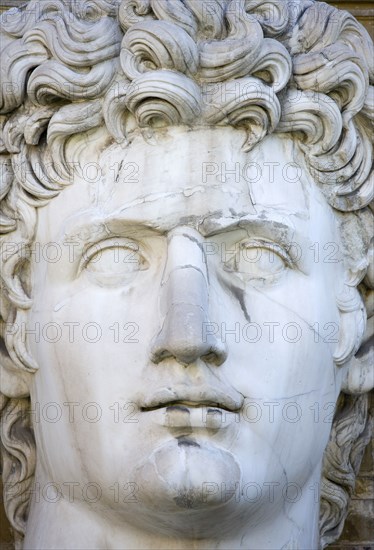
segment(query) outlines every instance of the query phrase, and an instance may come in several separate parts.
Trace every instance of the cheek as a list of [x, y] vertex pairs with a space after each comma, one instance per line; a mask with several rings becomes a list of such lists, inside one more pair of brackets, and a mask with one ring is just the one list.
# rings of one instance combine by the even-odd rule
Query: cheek
[[224, 339], [229, 350], [228, 359], [222, 368], [229, 382], [250, 400], [258, 402], [262, 408], [264, 402], [273, 401], [279, 404], [291, 403], [307, 396], [306, 401], [301, 407], [307, 412], [300, 420], [307, 423], [312, 415], [310, 408], [315, 402], [322, 407], [328, 402], [326, 413], [333, 407], [340, 391], [342, 374], [334, 365], [333, 354], [337, 346], [338, 334], [338, 316], [334, 317], [332, 322], [326, 325], [323, 318], [323, 311], [319, 315], [320, 322], [311, 323], [316, 318], [313, 314], [310, 321], [303, 313], [303, 304], [283, 304], [284, 296], [278, 296], [272, 300], [258, 292], [252, 292], [247, 296], [246, 303], [247, 309], [250, 313], [250, 322], [246, 321], [240, 310], [234, 311], [227, 306], [226, 322], [220, 327], [220, 337]]
[[[340, 390], [341, 378], [340, 373], [334, 364], [329, 346], [323, 342], [315, 343], [313, 335], [301, 336], [299, 342], [285, 341], [280, 331], [280, 337], [269, 344], [269, 334], [261, 330], [261, 324], [254, 328], [249, 327], [246, 337], [252, 334], [258, 336], [259, 340], [254, 343], [243, 341], [230, 345], [229, 361], [223, 368], [231, 384], [250, 399], [290, 400], [307, 393], [316, 401], [335, 401]], [[289, 330], [287, 334], [298, 334], [292, 322], [288, 321]]]
[[119, 397], [131, 401], [132, 392], [140, 390], [144, 386], [143, 373], [149, 362], [149, 346], [159, 328], [158, 305], [158, 293], [149, 285], [140, 289], [136, 287], [125, 289], [106, 289], [86, 282], [74, 288], [68, 293], [64, 286], [48, 291], [48, 301], [41, 295], [30, 318], [30, 326], [39, 323], [40, 329], [40, 341], [30, 340], [32, 353], [40, 367], [40, 371], [51, 388], [59, 387], [64, 394], [58, 397], [60, 401], [90, 401], [105, 402], [108, 406]]

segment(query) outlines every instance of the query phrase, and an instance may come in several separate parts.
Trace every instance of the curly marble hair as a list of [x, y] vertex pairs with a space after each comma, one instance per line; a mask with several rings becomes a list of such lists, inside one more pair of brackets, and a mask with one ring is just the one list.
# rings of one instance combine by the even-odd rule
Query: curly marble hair
[[[32, 302], [27, 270], [28, 252], [34, 238], [38, 207], [44, 206], [73, 180], [67, 145], [76, 134], [89, 134], [104, 126], [113, 141], [129, 143], [134, 129], [181, 125], [188, 127], [230, 125], [246, 129], [245, 151], [249, 151], [270, 132], [290, 133], [305, 156], [311, 174], [335, 212], [350, 221], [346, 225], [362, 229], [362, 247], [350, 246], [350, 235], [345, 238], [353, 274], [345, 296], [338, 303], [344, 325], [354, 315], [358, 326], [348, 345], [339, 348], [334, 358], [337, 365], [344, 364], [357, 353], [365, 327], [363, 300], [356, 287], [365, 277], [364, 296], [373, 288], [373, 278], [367, 271], [368, 232], [373, 185], [371, 134], [374, 117], [374, 56], [369, 35], [351, 15], [315, 0], [57, 0], [31, 0], [25, 5], [1, 15], [2, 48], [0, 114], [1, 209], [0, 213], [2, 302], [0, 312], [2, 365], [11, 372], [33, 373], [38, 369], [19, 333], [6, 328], [24, 322]], [[321, 513], [322, 545], [336, 539], [342, 528], [347, 507], [340, 504], [352, 490], [352, 476], [356, 472], [369, 431], [366, 410], [366, 396], [347, 398], [337, 414], [332, 439], [324, 457], [330, 466], [339, 452], [346, 457], [346, 475], [326, 481], [325, 486], [334, 484], [334, 491], [323, 491]], [[30, 490], [35, 466], [32, 433], [24, 417], [28, 401], [27, 392], [3, 388], [0, 407], [3, 411], [2, 443], [3, 473], [7, 486], [19, 488], [5, 499], [8, 516], [20, 541], [27, 522], [28, 498], [21, 498]], [[342, 445], [334, 435], [352, 414], [352, 407], [357, 409], [354, 438]], [[3, 251], [14, 242], [21, 244], [11, 253]]]

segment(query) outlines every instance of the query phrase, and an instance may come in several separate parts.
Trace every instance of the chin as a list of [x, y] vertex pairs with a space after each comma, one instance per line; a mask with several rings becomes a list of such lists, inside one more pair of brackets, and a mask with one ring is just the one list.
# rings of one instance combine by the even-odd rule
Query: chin
[[237, 485], [241, 478], [241, 470], [233, 455], [228, 451], [208, 443], [197, 442], [192, 438], [185, 436], [171, 440], [157, 448], [134, 472], [134, 478], [139, 488], [139, 498], [145, 507], [156, 508], [164, 512], [175, 512], [185, 510], [203, 510], [224, 504], [221, 498], [221, 491], [213, 491], [209, 489], [216, 486], [220, 488], [222, 483]]
[[[175, 536], [183, 536], [188, 539], [199, 538], [216, 537], [218, 528], [220, 537], [232, 530], [234, 514], [238, 512], [235, 490], [230, 495], [222, 494], [222, 486], [239, 487], [241, 480], [241, 470], [233, 454], [226, 450], [205, 442], [197, 442], [188, 436], [171, 440], [157, 448], [140, 464], [133, 469], [131, 476], [137, 487], [137, 503], [131, 512], [130, 521], [143, 529], [146, 524], [149, 531]], [[217, 520], [221, 516], [220, 524], [217, 528]]]

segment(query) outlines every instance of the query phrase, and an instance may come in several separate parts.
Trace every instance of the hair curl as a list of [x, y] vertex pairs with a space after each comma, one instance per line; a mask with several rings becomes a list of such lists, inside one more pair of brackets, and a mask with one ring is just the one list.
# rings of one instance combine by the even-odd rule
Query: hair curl
[[[248, 151], [271, 132], [290, 133], [303, 151], [312, 175], [332, 207], [341, 212], [353, 212], [356, 222], [369, 214], [366, 208], [372, 197], [372, 149], [370, 140], [374, 115], [374, 57], [370, 37], [350, 14], [314, 0], [211, 0], [207, 2], [176, 0], [30, 0], [27, 5], [4, 13], [0, 18], [2, 39], [0, 114], [1, 209], [0, 214], [2, 292], [4, 299], [0, 307], [1, 335], [5, 342], [4, 362], [31, 374], [38, 368], [18, 333], [5, 329], [11, 323], [21, 326], [31, 305], [30, 292], [25, 266], [37, 223], [37, 210], [58, 194], [73, 179], [66, 154], [68, 141], [76, 134], [89, 133], [104, 125], [114, 141], [127, 143], [134, 127], [146, 128], [167, 125], [228, 125], [245, 127], [247, 137], [243, 148]], [[21, 444], [15, 439], [26, 431], [13, 428], [15, 419], [4, 413], [3, 448], [5, 479], [22, 487], [20, 496], [30, 489], [33, 465], [23, 462]], [[23, 535], [28, 508], [7, 498], [7, 513], [16, 532]], [[321, 529], [325, 540], [334, 540], [328, 533], [339, 533], [326, 503], [330, 497], [323, 493]], [[341, 311], [350, 311], [353, 301], [357, 310], [363, 305], [355, 288], [360, 280], [355, 280]], [[340, 364], [357, 349], [359, 342], [354, 342], [349, 350], [341, 350], [335, 360]], [[14, 398], [3, 402], [4, 409], [19, 410]], [[230, 85], [235, 87], [235, 97], [225, 92]], [[25, 439], [32, 456], [32, 436]], [[360, 256], [364, 258], [369, 242], [365, 242]], [[9, 253], [14, 241], [20, 245]], [[11, 459], [20, 466], [9, 467]]]

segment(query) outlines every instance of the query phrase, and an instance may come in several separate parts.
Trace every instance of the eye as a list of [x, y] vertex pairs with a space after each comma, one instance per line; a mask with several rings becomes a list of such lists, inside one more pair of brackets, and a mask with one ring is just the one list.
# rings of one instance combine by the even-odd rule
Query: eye
[[123, 284], [127, 284], [133, 281], [139, 272], [148, 269], [148, 263], [140, 249], [139, 244], [134, 241], [127, 239], [118, 238], [104, 241], [91, 246], [84, 254], [81, 270], [85, 270], [90, 277], [96, 282], [109, 286], [114, 286]]
[[259, 239], [249, 240], [238, 243], [229, 260], [224, 263], [224, 267], [225, 271], [238, 273], [245, 281], [256, 280], [266, 280], [281, 274], [288, 267], [292, 267], [292, 260], [286, 250], [274, 243]]

